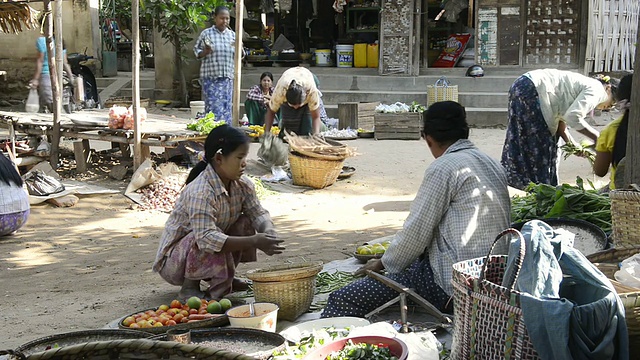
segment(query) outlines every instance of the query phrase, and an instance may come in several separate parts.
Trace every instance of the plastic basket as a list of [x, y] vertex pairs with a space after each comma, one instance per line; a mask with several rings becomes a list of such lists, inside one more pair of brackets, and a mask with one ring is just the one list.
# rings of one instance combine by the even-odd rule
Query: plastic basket
[[458, 85], [451, 85], [447, 78], [443, 76], [433, 85], [427, 85], [427, 107], [431, 105], [436, 102], [447, 101], [453, 101], [458, 102]]

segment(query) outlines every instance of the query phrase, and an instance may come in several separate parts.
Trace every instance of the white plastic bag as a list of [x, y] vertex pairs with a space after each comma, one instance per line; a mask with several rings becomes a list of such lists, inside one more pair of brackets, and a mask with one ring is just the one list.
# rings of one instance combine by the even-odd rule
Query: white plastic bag
[[125, 194], [133, 192], [140, 188], [153, 183], [158, 180], [162, 178], [162, 176], [154, 167], [154, 163], [150, 159], [146, 159], [134, 173], [130, 182], [126, 190], [125, 189]]
[[40, 107], [39, 100], [39, 96], [37, 90], [37, 89], [32, 88], [29, 92], [25, 107], [25, 111], [28, 113], [36, 113], [38, 112]]
[[616, 280], [624, 285], [637, 288], [640, 288], [640, 253], [633, 256], [622, 261], [621, 265], [621, 269], [614, 274]]

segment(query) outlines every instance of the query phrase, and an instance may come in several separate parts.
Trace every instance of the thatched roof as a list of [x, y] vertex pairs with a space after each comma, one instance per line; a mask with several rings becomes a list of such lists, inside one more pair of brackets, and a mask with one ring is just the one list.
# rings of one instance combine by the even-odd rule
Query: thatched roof
[[0, 32], [17, 34], [16, 33], [36, 28], [38, 11], [30, 7], [28, 2], [21, 1], [0, 0]]

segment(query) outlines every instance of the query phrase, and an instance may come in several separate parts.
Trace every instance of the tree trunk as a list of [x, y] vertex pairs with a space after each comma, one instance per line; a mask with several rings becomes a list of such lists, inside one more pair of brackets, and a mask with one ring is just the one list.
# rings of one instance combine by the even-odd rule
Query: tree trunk
[[[636, 43], [636, 49], [634, 70], [635, 69], [632, 82], [632, 91], [630, 100], [631, 106], [629, 118], [627, 137], [626, 162], [625, 169], [625, 187], [631, 184], [636, 184], [640, 185], [640, 71], [637, 70], [640, 69], [640, 32], [638, 32], [638, 39]], [[640, 18], [637, 25], [640, 30]]]
[[189, 97], [183, 64], [181, 53], [181, 46], [180, 41], [178, 36], [174, 36], [173, 44], [175, 49], [175, 53], [176, 69], [179, 77], [180, 87], [180, 98], [183, 103], [185, 107], [189, 105]]
[[[60, 88], [58, 83], [57, 66], [54, 55], [53, 28], [53, 19], [50, 0], [44, 0], [44, 11], [46, 14], [45, 29], [45, 33], [49, 66], [49, 74], [51, 83], [53, 102], [53, 122], [50, 161], [50, 163], [53, 169], [57, 169], [59, 160], [60, 127], [60, 115], [61, 111], [60, 94]], [[62, 41], [62, 36], [59, 37], [58, 41]]]

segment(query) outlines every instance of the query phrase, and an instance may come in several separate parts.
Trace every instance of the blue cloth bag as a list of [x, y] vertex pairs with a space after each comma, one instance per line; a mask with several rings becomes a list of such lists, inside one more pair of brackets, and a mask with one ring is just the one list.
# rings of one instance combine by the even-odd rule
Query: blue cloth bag
[[[526, 247], [525, 256], [515, 288], [522, 293], [521, 300], [524, 321], [532, 344], [542, 359], [614, 359], [625, 360], [629, 359], [628, 336], [623, 305], [611, 283], [582, 253], [572, 247], [573, 237], [566, 233], [558, 232], [542, 221], [535, 220], [524, 224], [522, 232]], [[519, 239], [511, 243], [504, 279], [509, 279], [509, 274], [513, 272], [520, 246]]]

